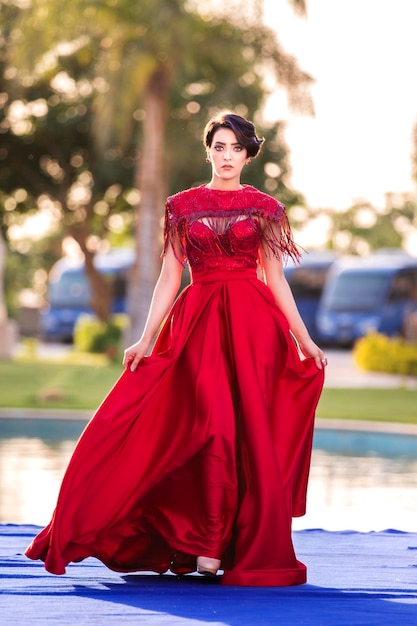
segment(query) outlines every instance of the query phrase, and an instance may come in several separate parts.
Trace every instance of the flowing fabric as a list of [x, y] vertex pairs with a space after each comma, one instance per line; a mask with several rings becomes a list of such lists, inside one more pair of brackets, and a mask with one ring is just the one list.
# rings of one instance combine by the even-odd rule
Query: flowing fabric
[[115, 571], [195, 572], [197, 555], [222, 559], [224, 585], [275, 586], [302, 584], [306, 579], [306, 567], [296, 559], [291, 538], [291, 517], [304, 515], [315, 411], [323, 383], [323, 372], [318, 370], [312, 358], [301, 360], [287, 321], [274, 301], [271, 291], [257, 276], [256, 263], [260, 245], [266, 245], [272, 254], [296, 254], [282, 204], [250, 187], [233, 192], [220, 192], [201, 187], [168, 198], [165, 247], [175, 245], [191, 265], [192, 281], [175, 302], [150, 355], [142, 360], [134, 373], [126, 369], [81, 435], [63, 480], [55, 512], [49, 525], [38, 534], [26, 551], [28, 558], [44, 560], [47, 571], [63, 575], [67, 564], [93, 555]]

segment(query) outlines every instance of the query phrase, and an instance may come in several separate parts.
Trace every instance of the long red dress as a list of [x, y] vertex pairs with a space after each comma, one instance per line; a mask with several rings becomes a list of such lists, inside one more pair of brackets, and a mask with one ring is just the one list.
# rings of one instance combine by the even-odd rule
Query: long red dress
[[291, 517], [304, 515], [315, 409], [322, 389], [323, 375], [311, 358], [301, 360], [285, 319], [266, 284], [257, 278], [256, 268], [260, 244], [272, 254], [297, 256], [283, 205], [248, 185], [237, 191], [219, 191], [200, 186], [169, 197], [166, 205], [165, 246], [174, 244], [188, 260], [193, 280], [175, 302], [150, 355], [142, 360], [134, 373], [125, 370], [81, 435], [66, 472], [52, 519], [26, 550], [28, 558], [44, 560], [47, 571], [63, 575], [67, 564], [93, 555], [116, 572], [145, 571], [187, 573], [195, 571], [197, 554], [222, 559], [224, 585], [279, 586], [302, 584], [306, 579], [306, 567], [296, 559], [291, 539]]

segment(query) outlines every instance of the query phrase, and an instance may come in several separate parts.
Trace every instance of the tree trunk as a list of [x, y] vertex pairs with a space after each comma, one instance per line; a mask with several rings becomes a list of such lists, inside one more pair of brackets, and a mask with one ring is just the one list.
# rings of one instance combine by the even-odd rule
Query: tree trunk
[[7, 312], [5, 303], [4, 284], [4, 277], [7, 253], [6, 246], [3, 236], [3, 234], [0, 227], [0, 325], [7, 324]]
[[94, 264], [95, 253], [89, 250], [86, 243], [89, 232], [85, 222], [81, 225], [79, 224], [75, 227], [69, 229], [71, 235], [77, 242], [84, 255], [85, 271], [91, 292], [90, 306], [97, 318], [107, 324], [111, 316], [111, 300], [112, 296], [111, 285], [104, 275], [97, 271]]
[[162, 244], [161, 229], [167, 188], [165, 166], [165, 131], [167, 119], [167, 105], [170, 81], [167, 69], [160, 65], [151, 76], [144, 95], [144, 104], [145, 116], [143, 124], [143, 140], [135, 184], [141, 192], [140, 202], [136, 208], [135, 229], [136, 251], [136, 260], [129, 277], [128, 300], [128, 310], [131, 322], [129, 342], [136, 341], [141, 335], [147, 316], [155, 283], [159, 274], [161, 265], [160, 256]]
[[111, 316], [111, 308], [112, 289], [111, 283], [107, 280], [105, 276], [96, 270], [94, 263], [95, 253], [88, 251], [84, 251], [85, 261], [85, 270], [91, 290], [91, 307], [96, 316], [104, 323], [108, 323]]
[[8, 319], [4, 290], [4, 277], [7, 254], [7, 250], [2, 231], [0, 227], [0, 359], [9, 359], [12, 355], [14, 345], [17, 340], [17, 327], [16, 322]]

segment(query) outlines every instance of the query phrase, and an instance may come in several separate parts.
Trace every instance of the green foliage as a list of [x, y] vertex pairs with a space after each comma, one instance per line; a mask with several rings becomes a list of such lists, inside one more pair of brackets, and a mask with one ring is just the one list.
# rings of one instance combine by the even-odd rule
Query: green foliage
[[[16, 10], [0, 43], [1, 53], [0, 91], [8, 96], [0, 105], [0, 125], [2, 129], [2, 187], [11, 192], [19, 186], [31, 193], [32, 207], [36, 207], [36, 196], [42, 191], [59, 200], [68, 228], [88, 218], [92, 232], [101, 236], [112, 211], [128, 208], [122, 201], [105, 213], [92, 213], [92, 208], [111, 185], [132, 186], [141, 155], [140, 150], [144, 119], [143, 101], [149, 79], [158, 65], [164, 69], [169, 84], [168, 119], [166, 142], [167, 171], [170, 175], [169, 191], [173, 192], [207, 178], [201, 141], [202, 128], [210, 115], [220, 108], [238, 109], [244, 115], [255, 117], [267, 94], [258, 65], [265, 65], [283, 86], [288, 87], [291, 97], [299, 90], [298, 99], [310, 102], [305, 87], [312, 79], [300, 70], [295, 60], [281, 49], [272, 30], [257, 23], [249, 30], [226, 19], [213, 16], [205, 19], [187, 9], [187, 4], [181, 0], [161, 2], [157, 12], [151, 0], [134, 3], [123, 0], [108, 2], [102, 0], [86, 6], [82, 0], [77, 0], [64, 8], [60, 6], [58, 20], [55, 2], [34, 2], [29, 9]], [[270, 156], [280, 167], [276, 186], [269, 182], [270, 192], [292, 196], [287, 191], [287, 150], [277, 126], [265, 130], [258, 124], [260, 132], [273, 142]], [[85, 171], [90, 178], [91, 202], [76, 209], [66, 206], [67, 193]], [[260, 159], [248, 170], [249, 182], [263, 188], [266, 178]], [[63, 20], [66, 24], [67, 50], [59, 52], [62, 33], [59, 25]], [[9, 121], [14, 102], [19, 102], [20, 125]], [[11, 79], [6, 79], [16, 65], [20, 72]], [[42, 56], [46, 52], [51, 58], [48, 66]], [[201, 151], [201, 159], [196, 158], [196, 151]]]
[[126, 315], [119, 314], [114, 316], [107, 324], [90, 315], [85, 314], [80, 316], [77, 321], [74, 331], [74, 344], [77, 350], [83, 352], [106, 354], [111, 360], [119, 359], [121, 350], [121, 341], [123, 332], [127, 325], [128, 319]]
[[[245, 174], [245, 181], [279, 197], [290, 207], [303, 199], [289, 188], [288, 151], [278, 122], [264, 129], [258, 116], [268, 92], [264, 78], [266, 74], [286, 89], [290, 103], [299, 110], [312, 111], [308, 88], [313, 81], [280, 46], [274, 31], [256, 20], [250, 25], [243, 18], [244, 10], [233, 20], [233, 12], [202, 13], [187, 0], [161, 0], [156, 11], [154, 0], [102, 0], [61, 3], [51, 0], [34, 0], [28, 3], [7, 3], [0, 14], [0, 217], [5, 239], [25, 214], [46, 210], [77, 243], [89, 261], [104, 240], [133, 230], [133, 213], [141, 201], [141, 214], [148, 210], [156, 225], [162, 216], [164, 195], [210, 178], [200, 138], [205, 122], [216, 110], [229, 108], [256, 120], [258, 131], [268, 139], [266, 147]], [[105, 291], [93, 268], [89, 276], [92, 288], [92, 309], [102, 319], [106, 319], [109, 309], [101, 294]], [[138, 254], [155, 253], [151, 275], [146, 277], [150, 285], [159, 262], [160, 239], [152, 232], [148, 251], [143, 244]], [[301, 0], [293, 1], [294, 6], [303, 7]]]
[[29, 238], [20, 240], [16, 247], [9, 247], [6, 263], [4, 282], [5, 298], [8, 316], [12, 318], [17, 317], [19, 307], [18, 296], [24, 289], [31, 289], [41, 301], [46, 295], [47, 274], [55, 262], [62, 256], [61, 247], [62, 232], [56, 232], [46, 237], [34, 240]]
[[365, 370], [407, 375], [417, 376], [417, 342], [408, 342], [400, 338], [389, 338], [382, 334], [373, 332], [357, 341], [354, 348], [354, 358], [359, 367]]
[[321, 212], [329, 218], [329, 247], [347, 254], [365, 254], [382, 248], [391, 249], [400, 249], [408, 235], [416, 229], [416, 220], [417, 204], [408, 199], [406, 195], [399, 194], [395, 205], [392, 199], [387, 198], [387, 205], [383, 211], [378, 210], [368, 202], [362, 202], [355, 204], [345, 211], [339, 212], [332, 209], [326, 209]]

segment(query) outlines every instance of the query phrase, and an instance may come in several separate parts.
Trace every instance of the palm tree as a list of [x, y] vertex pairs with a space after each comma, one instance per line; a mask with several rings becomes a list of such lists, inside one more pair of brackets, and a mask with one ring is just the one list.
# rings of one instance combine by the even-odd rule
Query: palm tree
[[[136, 233], [137, 259], [130, 285], [130, 317], [132, 321], [132, 338], [138, 337], [145, 320], [154, 284], [159, 270], [160, 230], [164, 201], [168, 191], [167, 152], [166, 142], [170, 127], [179, 123], [171, 118], [174, 111], [181, 121], [187, 118], [193, 126], [215, 108], [235, 108], [236, 104], [244, 102], [248, 113], [254, 115], [262, 103], [264, 92], [263, 83], [257, 71], [262, 65], [274, 71], [278, 82], [287, 87], [292, 105], [309, 109], [311, 104], [306, 88], [312, 80], [298, 66], [295, 60], [284, 52], [276, 40], [275, 34], [258, 21], [249, 27], [244, 22], [240, 27], [228, 19], [215, 17], [204, 21], [198, 14], [185, 11], [183, 0], [173, 0], [161, 4], [157, 13], [152, 2], [148, 13], [149, 3], [142, 6], [135, 29], [142, 29], [146, 23], [146, 37], [140, 37], [130, 24], [132, 17], [123, 23], [119, 22], [118, 41], [113, 40], [110, 55], [117, 60], [115, 65], [121, 69], [125, 65], [126, 71], [120, 71], [118, 80], [108, 80], [113, 89], [122, 90], [121, 80], [127, 80], [132, 69], [137, 91], [125, 103], [140, 107], [143, 121], [136, 184], [142, 195], [136, 211]], [[193, 103], [182, 101], [179, 111], [175, 106], [175, 99], [192, 85]], [[101, 108], [109, 118], [116, 116], [110, 105], [118, 106], [118, 99], [107, 99], [107, 108]], [[300, 10], [305, 9], [304, 2], [294, 2]], [[128, 19], [132, 3], [128, 3], [126, 15]], [[132, 119], [131, 113], [126, 115], [127, 121]], [[201, 115], [189, 113], [190, 108]]]

